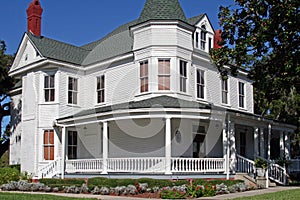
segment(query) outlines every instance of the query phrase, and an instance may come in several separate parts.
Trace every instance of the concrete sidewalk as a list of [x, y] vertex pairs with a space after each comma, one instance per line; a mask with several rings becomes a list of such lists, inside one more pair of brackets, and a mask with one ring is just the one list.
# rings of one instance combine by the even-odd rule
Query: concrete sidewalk
[[246, 197], [258, 195], [272, 193], [286, 190], [299, 189], [300, 189], [300, 187], [293, 187], [284, 186], [286, 187], [279, 186], [275, 187], [272, 187], [268, 189], [261, 189], [248, 191], [244, 192], [234, 193], [227, 194], [214, 196], [215, 197], [203, 197], [198, 199], [205, 200], [221, 200], [232, 199], [242, 197]]
[[[232, 199], [241, 197], [245, 197], [258, 195], [263, 194], [272, 193], [280, 191], [296, 189], [300, 189], [300, 187], [284, 187], [276, 186], [278, 187], [274, 187], [267, 189], [253, 190], [244, 192], [227, 194], [214, 196], [215, 197], [202, 197], [197, 199], [204, 200], [220, 200]], [[141, 198], [127, 197], [119, 196], [101, 195], [83, 194], [79, 194], [59, 193], [47, 193], [27, 192], [10, 192], [12, 193], [16, 193], [37, 194], [46, 194], [50, 195], [61, 196], [77, 198], [92, 198], [104, 200], [144, 200], [148, 199], [149, 200], [149, 198]], [[154, 200], [156, 199], [151, 198]]]

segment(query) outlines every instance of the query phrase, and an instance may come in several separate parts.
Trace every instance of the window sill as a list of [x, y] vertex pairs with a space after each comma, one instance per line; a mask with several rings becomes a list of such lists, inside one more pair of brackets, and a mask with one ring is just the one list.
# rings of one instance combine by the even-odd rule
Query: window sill
[[39, 105], [59, 105], [59, 102], [41, 102], [43, 103], [39, 103]]
[[75, 107], [80, 108], [80, 106], [76, 104], [67, 104], [68, 107]]
[[99, 103], [95, 104], [94, 108], [95, 107], [101, 107], [107, 105], [106, 102], [102, 102], [104, 103]]
[[210, 104], [206, 99], [196, 98], [196, 100], [197, 102], [209, 105]]

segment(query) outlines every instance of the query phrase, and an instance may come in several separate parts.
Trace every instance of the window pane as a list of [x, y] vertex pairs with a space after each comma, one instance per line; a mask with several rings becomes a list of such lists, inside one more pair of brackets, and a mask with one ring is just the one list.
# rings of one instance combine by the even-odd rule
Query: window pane
[[49, 76], [45, 76], [44, 83], [44, 88], [49, 88]]
[[54, 75], [50, 76], [49, 75], [50, 83], [50, 87], [53, 88], [54, 88]]
[[56, 90], [52, 89], [50, 91], [50, 101], [54, 101], [55, 99], [55, 91]]
[[49, 154], [48, 147], [44, 147], [44, 158], [45, 160], [49, 160]]

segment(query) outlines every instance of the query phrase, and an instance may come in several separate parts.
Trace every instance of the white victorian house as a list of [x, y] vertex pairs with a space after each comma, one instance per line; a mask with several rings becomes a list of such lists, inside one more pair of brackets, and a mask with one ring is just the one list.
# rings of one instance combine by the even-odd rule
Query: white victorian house
[[[10, 149], [10, 164], [21, 164], [21, 170], [33, 173], [37, 178], [52, 177], [86, 177], [90, 176], [129, 177], [138, 176], [170, 178], [198, 177], [217, 178], [234, 178], [237, 172], [252, 172], [254, 159], [259, 156], [267, 159], [286, 158], [290, 157], [289, 134], [294, 132], [295, 127], [255, 115], [253, 109], [253, 84], [247, 77], [247, 71], [240, 69], [237, 76], [222, 80], [216, 67], [212, 64], [209, 54], [210, 48], [219, 48], [217, 41], [221, 33], [214, 30], [206, 13], [187, 19], [178, 0], [147, 0], [139, 18], [121, 26], [100, 40], [81, 46], [76, 46], [42, 36], [40, 27], [42, 11], [39, 0], [33, 0], [27, 10], [28, 20], [28, 31], [24, 35], [9, 74], [19, 81], [12, 92], [12, 131]], [[271, 177], [281, 183], [285, 181], [285, 169], [272, 164]]]

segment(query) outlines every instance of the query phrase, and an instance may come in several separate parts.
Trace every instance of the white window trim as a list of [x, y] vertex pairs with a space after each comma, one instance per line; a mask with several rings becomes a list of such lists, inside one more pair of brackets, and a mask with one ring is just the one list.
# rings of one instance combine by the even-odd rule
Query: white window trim
[[[183, 59], [179, 59], [179, 68], [178, 66], [179, 74], [178, 72], [179, 76], [179, 82], [178, 89], [179, 93], [186, 94], [188, 94], [189, 89], [188, 84], [189, 86], [189, 63], [188, 61]], [[186, 63], [186, 77], [182, 76], [181, 75], [180, 71], [181, 67], [180, 62], [181, 64], [181, 61]], [[184, 78], [186, 83], [185, 86], [185, 90], [187, 91], [183, 92], [185, 91], [181, 91], [181, 79]]]
[[[106, 103], [106, 84], [107, 86], [106, 81], [106, 74], [101, 74], [97, 76], [96, 77], [96, 105], [102, 105]], [[104, 93], [104, 101], [99, 103], [98, 100], [98, 93], [100, 90], [99, 91], [97, 87], [98, 79], [99, 78], [101, 77], [104, 76], [104, 89], [103, 87]]]
[[221, 77], [220, 81], [221, 79], [221, 86], [220, 84], [221, 90], [221, 96], [220, 101], [221, 99], [221, 104], [225, 106], [229, 106], [231, 105], [230, 90], [231, 90], [230, 83], [230, 79], [228, 76], [227, 83], [227, 104], [225, 103], [223, 103], [223, 88], [222, 81], [223, 81]]
[[[67, 91], [66, 89], [67, 93], [66, 97], [67, 105], [72, 106], [76, 106], [74, 107], [78, 106], [79, 108], [79, 84], [80, 86], [79, 82], [79, 78], [77, 76], [73, 76], [69, 75], [68, 77], [67, 75], [67, 82], [66, 80], [67, 85], [66, 83]], [[75, 105], [72, 101], [72, 103], [69, 103], [69, 78], [77, 79], [77, 92], [76, 90], [77, 96], [77, 102]]]
[[[172, 82], [171, 78], [172, 80], [172, 74], [171, 76], [172, 70], [172, 59], [169, 57], [165, 58], [158, 58], [157, 61], [157, 69], [156, 67], [157, 71], [157, 91], [160, 92], [171, 92], [172, 90]], [[170, 67], [170, 73], [168, 74], [159, 74], [159, 61], [162, 61], [160, 60], [169, 61]], [[170, 81], [169, 85], [169, 89], [167, 90], [159, 90], [159, 77], [169, 77], [169, 81]]]
[[[247, 108], [246, 95], [247, 97], [246, 83], [244, 81], [238, 80], [237, 87], [237, 95], [238, 101], [237, 99], [238, 107], [239, 109], [246, 110]], [[244, 87], [244, 92], [243, 99], [244, 107], [240, 107], [240, 103], [239, 98], [240, 98], [239, 87], [239, 83], [243, 83]]]
[[[197, 68], [196, 66], [195, 70], [196, 68], [195, 75], [195, 91], [196, 99], [200, 101], [207, 101], [207, 90], [206, 92], [207, 88], [207, 71], [201, 68]], [[202, 98], [198, 97], [198, 87], [197, 72], [199, 70], [200, 70], [204, 72], [204, 98]]]
[[[150, 79], [150, 75], [149, 71], [150, 73], [149, 60], [147, 59], [145, 60], [143, 60], [137, 63], [140, 65], [138, 65], [139, 73], [139, 84], [138, 82], [139, 88], [139, 94], [146, 94], [150, 92], [150, 83], [149, 85]], [[147, 76], [143, 76], [143, 77], [140, 76], [141, 70], [141, 64], [143, 64], [146, 63], [148, 64], [147, 68], [148, 66], [148, 72]], [[141, 90], [142, 79], [146, 79], [144, 78], [148, 78], [148, 83], [147, 81], [148, 86], [148, 90], [143, 92]]]

